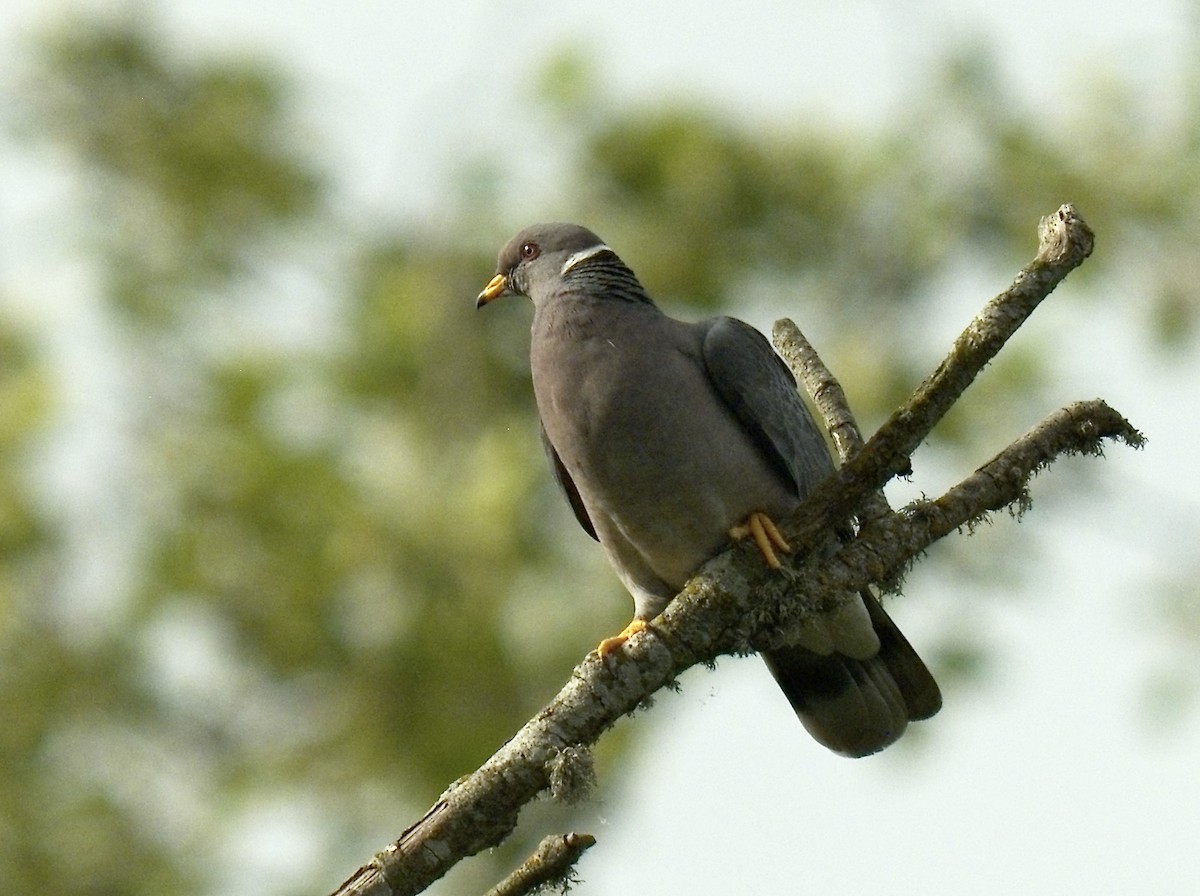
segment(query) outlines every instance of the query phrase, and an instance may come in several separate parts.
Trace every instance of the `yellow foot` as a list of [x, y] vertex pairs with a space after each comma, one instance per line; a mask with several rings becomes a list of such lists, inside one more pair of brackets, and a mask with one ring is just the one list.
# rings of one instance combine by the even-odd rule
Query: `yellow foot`
[[775, 552], [791, 553], [791, 548], [769, 516], [764, 513], [756, 511], [749, 516], [745, 522], [732, 528], [728, 533], [733, 540], [742, 540], [748, 536], [752, 537], [764, 560], [771, 569], [779, 569], [781, 564]]
[[604, 639], [597, 648], [599, 655], [603, 659], [621, 647], [631, 637], [650, 628], [648, 622], [643, 618], [635, 617], [625, 628], [622, 632], [615, 636]]

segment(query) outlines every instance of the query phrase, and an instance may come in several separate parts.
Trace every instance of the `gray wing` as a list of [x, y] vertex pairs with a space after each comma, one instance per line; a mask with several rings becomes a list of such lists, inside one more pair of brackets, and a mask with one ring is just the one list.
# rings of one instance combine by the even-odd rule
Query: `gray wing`
[[[821, 743], [842, 755], [863, 756], [885, 748], [902, 734], [909, 721], [933, 716], [941, 706], [940, 690], [927, 668], [872, 594], [862, 593], [864, 611], [853, 624], [872, 627], [881, 645], [875, 656], [853, 659], [836, 646], [831, 654], [819, 655], [798, 644], [762, 654], [765, 661], [806, 728]], [[783, 475], [790, 476], [802, 498], [834, 468], [819, 429], [795, 388], [794, 378], [763, 336], [748, 325], [727, 317], [708, 322], [702, 349], [707, 372], [715, 388], [762, 451]]]
[[548, 458], [553, 476], [565, 496], [582, 528], [594, 539], [598, 541], [598, 537], [577, 488], [561, 460], [557, 452], [546, 433], [544, 425], [540, 425], [540, 435], [543, 447]]
[[707, 373], [716, 390], [763, 453], [780, 472], [795, 484], [798, 496], [802, 497], [834, 470], [827, 446], [807, 407], [797, 392], [795, 379], [763, 335], [751, 326], [734, 318], [720, 317], [706, 322], [707, 328], [702, 344], [702, 354]]

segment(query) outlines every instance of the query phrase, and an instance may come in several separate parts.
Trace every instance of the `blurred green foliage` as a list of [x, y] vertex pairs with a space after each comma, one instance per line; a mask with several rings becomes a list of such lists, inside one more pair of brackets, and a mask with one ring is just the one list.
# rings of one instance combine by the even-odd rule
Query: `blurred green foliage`
[[0, 630], [11, 616], [4, 605], [18, 592], [17, 580], [30, 559], [40, 552], [49, 536], [22, 488], [22, 474], [27, 458], [26, 434], [36, 430], [46, 416], [50, 387], [29, 335], [0, 317]]
[[[0, 325], [0, 760], [0, 889], [6, 892], [205, 893], [216, 887], [220, 861], [260, 809], [296, 800], [316, 807], [322, 838], [305, 891], [330, 886], [456, 777], [473, 769], [551, 694], [583, 652], [623, 621], [629, 606], [571, 521], [543, 470], [521, 345], [528, 317], [498, 310], [481, 326], [469, 301], [492, 271], [492, 255], [417, 229], [349, 228], [331, 212], [331, 175], [311, 156], [288, 76], [257, 59], [188, 59], [147, 25], [124, 19], [59, 26], [39, 41], [21, 109], [28, 139], [66, 154], [78, 183], [73, 250], [95, 265], [109, 350], [126, 373], [121, 444], [135, 470], [129, 583], [114, 585], [109, 619], [92, 633], [69, 628], [79, 618], [73, 557], [88, 546], [65, 541], [28, 471], [54, 417], [49, 362], [29, 332]], [[921, 306], [964, 258], [1005, 273], [1031, 254], [1035, 219], [1070, 197], [1110, 245], [1087, 273], [1102, 278], [1135, 252], [1153, 249], [1159, 288], [1146, 310], [1167, 342], [1190, 345], [1199, 300], [1194, 252], [1179, 251], [1196, 229], [1197, 174], [1175, 133], [1158, 137], [1135, 127], [1136, 103], [1095, 103], [1079, 110], [1099, 139], [1068, 146], [1007, 98], [984, 53], [973, 47], [915, 95], [913, 117], [896, 132], [828, 133], [806, 123], [764, 132], [691, 105], [564, 112], [580, 93], [602, 98], [604, 86], [568, 56], [551, 61], [540, 102], [572, 138], [578, 217], [599, 228], [664, 302], [705, 312], [778, 296], [838, 334], [827, 347], [867, 421], [885, 413], [929, 363], [902, 338], [861, 340], [859, 333], [919, 328]], [[998, 363], [990, 389], [1009, 397], [963, 409], [942, 435], [995, 445], [998, 403], [1032, 418], [1013, 393], [1035, 394], [1041, 355], [1028, 349]], [[337, 270], [316, 311], [271, 284], [270, 271], [285, 268], [321, 282], [328, 264]], [[956, 641], [945, 648], [955, 668], [979, 669], [971, 643]], [[303, 338], [288, 338], [294, 315], [327, 321]], [[1194, 148], [1200, 123], [1192, 114], [1181, 137]], [[612, 600], [576, 600], [584, 588]], [[494, 856], [503, 865], [524, 843]]]
[[180, 309], [177, 290], [221, 287], [252, 263], [265, 235], [310, 216], [322, 190], [317, 170], [300, 155], [301, 136], [289, 130], [284, 76], [253, 60], [189, 63], [170, 57], [160, 37], [130, 22], [82, 22], [47, 35], [29, 83], [37, 100], [29, 105], [34, 127], [70, 153], [89, 177], [92, 250], [111, 280], [105, 294], [144, 327], [161, 314]]

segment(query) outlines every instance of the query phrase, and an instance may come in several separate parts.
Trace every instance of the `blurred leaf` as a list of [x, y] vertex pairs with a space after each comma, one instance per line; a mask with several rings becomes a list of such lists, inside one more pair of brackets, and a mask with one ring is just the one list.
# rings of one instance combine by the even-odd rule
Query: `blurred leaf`
[[80, 165], [90, 169], [94, 215], [91, 233], [111, 281], [110, 296], [147, 321], [176, 311], [177, 287], [219, 287], [251, 266], [265, 235], [312, 214], [321, 189], [320, 178], [298, 148], [282, 76], [253, 60], [191, 64], [169, 56], [162, 41], [140, 18], [71, 22], [46, 35], [37, 67], [30, 75], [29, 113], [43, 133], [71, 150]]

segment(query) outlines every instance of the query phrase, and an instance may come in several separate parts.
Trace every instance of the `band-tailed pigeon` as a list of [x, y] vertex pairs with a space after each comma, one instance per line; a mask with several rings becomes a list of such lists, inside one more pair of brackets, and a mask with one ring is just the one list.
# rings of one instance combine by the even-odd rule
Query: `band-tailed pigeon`
[[[734, 538], [752, 535], [769, 565], [779, 564], [774, 551], [790, 549], [771, 521], [789, 516], [814, 486], [834, 469], [828, 450], [785, 365], [758, 331], [728, 316], [688, 324], [663, 315], [622, 260], [593, 233], [579, 225], [537, 224], [520, 232], [499, 253], [497, 273], [478, 296], [478, 307], [507, 294], [524, 294], [533, 300], [531, 367], [544, 444], [555, 477], [584, 529], [601, 544], [618, 576], [635, 598], [635, 618], [623, 633], [601, 643], [601, 654], [615, 650], [662, 610], [700, 566]], [[816, 618], [797, 645], [764, 653], [764, 659], [804, 725], [820, 743], [840, 754], [863, 757], [896, 741], [909, 721], [929, 717], [940, 709], [941, 693], [925, 665], [874, 597], [867, 592], [835, 613]]]

